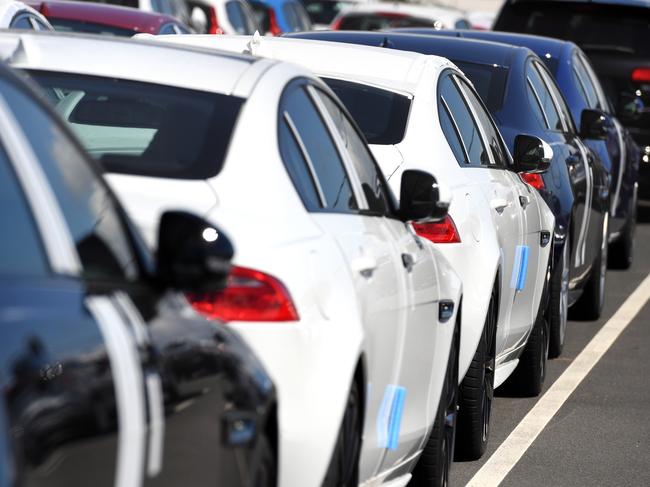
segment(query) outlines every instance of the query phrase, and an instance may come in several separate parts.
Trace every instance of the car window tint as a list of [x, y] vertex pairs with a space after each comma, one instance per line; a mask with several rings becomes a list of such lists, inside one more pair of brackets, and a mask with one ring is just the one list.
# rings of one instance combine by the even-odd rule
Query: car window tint
[[463, 88], [464, 93], [471, 104], [482, 128], [484, 133], [495, 164], [501, 167], [507, 167], [508, 163], [508, 158], [507, 153], [502, 141], [501, 136], [493, 122], [491, 117], [473, 90], [465, 81], [458, 77], [455, 77], [456, 80]]
[[314, 104], [302, 88], [289, 89], [283, 100], [284, 108], [294, 125], [301, 143], [305, 149], [308, 160], [312, 165], [319, 185], [322, 191], [326, 207], [331, 210], [338, 211], [349, 211], [358, 209], [358, 205], [345, 169], [331, 136]]
[[33, 27], [29, 19], [29, 15], [24, 14], [20, 14], [15, 17], [10, 25], [10, 28], [17, 29], [24, 29], [33, 30]]
[[296, 133], [294, 132], [295, 126], [288, 113], [282, 113], [282, 117], [280, 121], [279, 138], [281, 156], [294, 185], [307, 209], [312, 210], [322, 207], [321, 203], [308, 162], [298, 142]]
[[236, 32], [236, 33], [244, 35], [254, 33], [254, 26], [250, 25], [250, 22], [240, 3], [236, 1], [231, 1], [226, 3], [226, 7], [228, 18]]
[[81, 260], [85, 278], [103, 280], [135, 280], [138, 276], [138, 265], [115, 201], [100, 178], [91, 168], [80, 151], [44, 109], [13, 85], [3, 82], [3, 88], [7, 101], [23, 131], [29, 135], [33, 150], [42, 167], [61, 209]]
[[579, 54], [578, 58], [594, 88], [598, 99], [598, 108], [607, 112], [611, 112], [610, 104], [602, 85], [591, 64], [584, 54]]
[[300, 23], [292, 3], [288, 2], [282, 5], [282, 11], [284, 15], [286, 22], [288, 26], [288, 31], [293, 32], [300, 31], [301, 29]]
[[300, 30], [305, 31], [311, 30], [312, 26], [311, 21], [307, 12], [302, 3], [294, 3], [294, 8], [296, 12], [296, 16], [298, 19], [300, 27]]
[[465, 164], [468, 159], [463, 147], [459, 131], [453, 119], [449, 109], [445, 102], [444, 102], [440, 96], [438, 106], [440, 123], [444, 135], [457, 161], [457, 162]]
[[3, 236], [0, 240], [0, 275], [7, 276], [41, 276], [49, 273], [49, 268], [41, 241], [29, 207], [4, 148], [0, 145], [0, 204], [2, 208], [0, 215], [0, 226], [4, 229]]
[[536, 68], [542, 77], [547, 87], [551, 92], [555, 102], [555, 106], [559, 108], [559, 112], [561, 119], [562, 130], [574, 131], [573, 126], [573, 120], [568, 106], [555, 80], [543, 66], [542, 63], [535, 63]]
[[359, 178], [361, 186], [368, 204], [368, 210], [376, 214], [385, 215], [389, 213], [390, 209], [384, 185], [384, 179], [371, 154], [366, 144], [346, 115], [330, 97], [330, 96], [315, 88], [314, 92], [322, 101], [332, 118]]
[[449, 75], [446, 75], [439, 81], [440, 99], [442, 103], [448, 110], [447, 114], [451, 117], [453, 124], [458, 130], [464, 150], [464, 157], [460, 162], [476, 166], [489, 164], [489, 156], [482, 139], [477, 124], [457, 87], [454, 83]]
[[526, 77], [529, 88], [533, 98], [531, 104], [537, 103], [541, 112], [543, 125], [552, 130], [557, 130], [561, 131], [563, 128], [559, 114], [555, 106], [550, 92], [544, 83], [539, 73], [529, 61], [526, 67]]
[[577, 79], [583, 91], [587, 101], [587, 105], [591, 108], [601, 108], [596, 88], [593, 83], [585, 67], [578, 56], [576, 54], [574, 57], [573, 69], [574, 75]]

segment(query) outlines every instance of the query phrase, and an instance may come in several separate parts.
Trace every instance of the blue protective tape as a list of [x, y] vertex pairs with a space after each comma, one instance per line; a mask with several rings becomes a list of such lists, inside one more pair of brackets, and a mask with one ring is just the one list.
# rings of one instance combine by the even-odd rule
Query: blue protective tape
[[399, 435], [406, 393], [406, 388], [397, 386], [395, 389], [395, 393], [391, 410], [388, 434], [388, 441], [387, 448], [391, 450], [397, 449], [399, 441]]
[[387, 385], [381, 402], [376, 423], [378, 447], [393, 450], [397, 449], [399, 442], [399, 436], [406, 394], [406, 390], [403, 386]]
[[517, 288], [519, 280], [520, 270], [521, 270], [522, 246], [517, 246], [515, 250], [515, 259], [513, 265], [511, 279], [510, 284], [510, 288]]
[[521, 255], [521, 264], [519, 272], [519, 277], [517, 283], [517, 290], [523, 290], [525, 286], [525, 282], [527, 274], [528, 263], [529, 255], [529, 247], [523, 245]]

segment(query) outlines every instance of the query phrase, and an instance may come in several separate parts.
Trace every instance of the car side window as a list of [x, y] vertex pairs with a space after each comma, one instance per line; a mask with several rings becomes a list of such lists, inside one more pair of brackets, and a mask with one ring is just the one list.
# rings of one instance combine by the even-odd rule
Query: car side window
[[610, 109], [608, 101], [601, 84], [591, 65], [584, 55], [577, 55], [577, 65], [579, 65], [584, 74], [593, 88], [594, 94], [597, 99], [597, 103], [595, 107], [608, 112]]
[[235, 1], [230, 1], [226, 3], [226, 9], [229, 20], [235, 30], [237, 34], [249, 34], [243, 12], [239, 2]]
[[593, 87], [580, 62], [577, 55], [574, 55], [572, 73], [578, 87], [580, 94], [588, 108], [595, 108], [598, 102], [595, 90]]
[[[478, 125], [458, 88], [451, 78], [450, 73], [441, 77], [438, 86], [439, 93], [438, 106], [441, 124], [446, 137], [458, 161], [462, 165], [480, 166], [490, 164], [489, 156], [482, 139]], [[454, 133], [460, 143], [460, 151], [455, 140]]]
[[339, 212], [345, 212], [358, 211], [358, 205], [348, 176], [333, 139], [315, 105], [306, 92], [304, 86], [294, 86], [285, 91], [282, 102], [282, 115], [285, 119], [294, 133], [299, 147], [304, 151], [303, 155], [313, 176], [314, 182], [320, 194], [323, 209]]
[[575, 132], [573, 121], [569, 108], [557, 84], [554, 79], [545, 67], [540, 63], [535, 62], [536, 67], [544, 81], [547, 87], [552, 94], [555, 105], [561, 118], [561, 122], [564, 132]]
[[170, 23], [166, 24], [164, 24], [159, 30], [158, 34], [161, 35], [168, 35], [179, 34], [176, 31], [174, 24]]
[[[526, 78], [529, 94], [532, 99], [530, 100], [534, 111], [542, 115], [541, 122], [546, 128], [555, 131], [562, 131], [563, 127], [559, 113], [553, 101], [552, 95], [546, 86], [538, 70], [534, 67], [532, 62], [529, 62], [526, 67]], [[537, 109], [534, 108], [537, 104]]]
[[312, 89], [319, 98], [332, 118], [353, 165], [359, 178], [362, 189], [368, 204], [368, 209], [372, 214], [385, 215], [389, 214], [390, 209], [383, 176], [366, 144], [346, 115], [331, 97], [319, 89]]
[[24, 13], [20, 13], [15, 16], [10, 25], [10, 28], [14, 29], [18, 29], [35, 30], [32, 24], [30, 21], [29, 14]]
[[2, 208], [0, 215], [0, 227], [7, 230], [0, 239], [0, 275], [7, 276], [40, 276], [47, 275], [50, 270], [39, 233], [26, 199], [6, 153], [0, 145], [0, 204]]
[[92, 169], [80, 149], [69, 139], [67, 134], [44, 108], [11, 83], [0, 81], [7, 101], [23, 131], [29, 134], [34, 152], [42, 167], [62, 211], [82, 264], [84, 277], [100, 281], [133, 281], [139, 277], [139, 268], [136, 256], [116, 202], [99, 176]]
[[509, 157], [502, 140], [501, 136], [492, 119], [478, 96], [465, 80], [456, 76], [454, 78], [462, 88], [467, 98], [472, 105], [475, 114], [481, 125], [493, 159], [496, 166], [504, 168], [508, 166]]

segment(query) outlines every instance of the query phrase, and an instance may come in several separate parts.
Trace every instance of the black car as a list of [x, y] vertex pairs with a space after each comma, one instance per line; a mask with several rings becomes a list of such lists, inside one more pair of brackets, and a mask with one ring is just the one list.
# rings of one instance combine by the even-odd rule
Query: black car
[[550, 170], [542, 174], [521, 174], [523, 179], [538, 189], [556, 218], [554, 237], [553, 274], [551, 278], [548, 316], [550, 323], [549, 355], [558, 356], [562, 350], [569, 306], [573, 306], [576, 317], [593, 320], [600, 316], [604, 300], [605, 273], [607, 268], [609, 197], [608, 172], [597, 155], [582, 140], [579, 134], [591, 137], [603, 127], [599, 112], [586, 109], [578, 132], [570, 111], [551, 74], [537, 55], [527, 48], [467, 39], [398, 33], [313, 32], [289, 35], [294, 37], [361, 44], [443, 56], [452, 60], [470, 79], [494, 118], [509, 148], [513, 153], [516, 134], [525, 133], [539, 137], [550, 144], [554, 153]]
[[10, 70], [0, 64], [0, 224], [4, 230], [0, 243], [0, 383], [3, 396], [0, 405], [0, 485], [31, 486], [162, 486], [197, 485], [275, 486], [276, 473], [276, 422], [274, 386], [261, 365], [235, 333], [218, 322], [205, 320], [193, 311], [182, 292], [217, 290], [225, 285], [233, 249], [223, 233], [212, 244], [202, 236], [211, 226], [200, 218], [185, 212], [169, 211], [160, 220], [158, 257], [153, 260], [96, 167], [46, 103]]
[[650, 109], [643, 106], [650, 105], [650, 43], [648, 39], [650, 32], [650, 3], [643, 0], [531, 0], [506, 0], [494, 23], [494, 30], [533, 34], [573, 41], [589, 56], [608, 96], [615, 107], [617, 115], [643, 149], [643, 160], [640, 171], [639, 197], [650, 198], [650, 130]]
[[583, 111], [589, 109], [599, 111], [605, 120], [603, 137], [583, 137], [584, 141], [598, 156], [608, 170], [610, 183], [609, 258], [610, 267], [628, 269], [632, 264], [634, 236], [636, 225], [636, 216], [638, 177], [640, 157], [639, 148], [629, 133], [618, 120], [610, 103], [588, 59], [579, 47], [571, 42], [537, 36], [488, 31], [404, 29], [399, 31], [419, 34], [451, 36], [505, 43], [529, 48], [539, 56], [553, 75], [575, 120], [581, 120]]

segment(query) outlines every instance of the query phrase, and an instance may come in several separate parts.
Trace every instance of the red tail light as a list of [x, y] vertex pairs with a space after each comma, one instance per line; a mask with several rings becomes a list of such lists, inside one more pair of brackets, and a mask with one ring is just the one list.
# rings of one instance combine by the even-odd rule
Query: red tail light
[[456, 227], [451, 216], [447, 215], [444, 219], [438, 222], [426, 223], [413, 223], [412, 225], [417, 235], [434, 243], [460, 243], [461, 239]]
[[226, 288], [220, 292], [188, 295], [188, 299], [195, 309], [208, 317], [228, 321], [247, 321], [270, 322], [293, 321], [300, 320], [292, 300], [285, 286], [274, 277], [259, 271], [236, 266], [231, 269]]
[[534, 173], [520, 173], [522, 180], [538, 190], [545, 189], [545, 184], [541, 175]]
[[640, 83], [650, 83], [650, 68], [637, 68], [632, 71], [631, 77], [632, 81]]
[[274, 8], [269, 8], [268, 10], [269, 24], [269, 28], [268, 32], [274, 36], [278, 36], [283, 33], [281, 29], [278, 24], [277, 19]]
[[223, 34], [223, 30], [219, 27], [216, 10], [213, 6], [208, 7], [209, 11], [209, 25], [208, 34]]
[[344, 19], [344, 17], [340, 17], [336, 19], [335, 19], [330, 26], [330, 29], [333, 30], [341, 30], [341, 24]]

